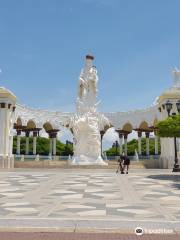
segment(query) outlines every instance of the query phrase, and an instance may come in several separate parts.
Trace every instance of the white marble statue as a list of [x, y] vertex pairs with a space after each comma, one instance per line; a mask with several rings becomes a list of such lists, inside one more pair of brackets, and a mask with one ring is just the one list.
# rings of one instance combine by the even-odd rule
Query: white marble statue
[[84, 69], [82, 69], [79, 79], [78, 88], [77, 108], [77, 112], [80, 113], [91, 111], [95, 111], [96, 107], [97, 85], [98, 80], [97, 71], [95, 67], [95, 66], [92, 65], [92, 60], [89, 55], [89, 58], [86, 58], [86, 63]]
[[72, 160], [72, 164], [83, 165], [92, 165], [94, 164], [103, 165], [107, 164], [103, 160], [101, 154], [101, 143], [100, 130], [105, 126], [109, 125], [107, 118], [103, 115], [97, 112], [97, 107], [98, 103], [96, 102], [98, 77], [96, 68], [93, 65], [93, 56], [87, 55], [86, 58], [86, 63], [84, 68], [81, 72], [78, 85], [78, 95], [76, 105], [77, 103], [77, 112], [71, 119], [69, 126], [72, 129], [74, 137], [74, 155]]

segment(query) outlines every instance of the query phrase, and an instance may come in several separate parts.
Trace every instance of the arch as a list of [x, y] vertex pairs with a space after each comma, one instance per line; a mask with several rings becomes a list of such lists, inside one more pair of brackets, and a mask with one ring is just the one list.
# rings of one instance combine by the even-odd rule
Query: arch
[[139, 126], [139, 129], [145, 129], [143, 130], [149, 129], [148, 124], [146, 121], [142, 121]]
[[107, 150], [112, 147], [112, 146], [115, 141], [119, 141], [118, 134], [113, 126], [112, 126], [107, 129], [102, 137], [102, 148], [103, 152]]
[[36, 128], [36, 125], [34, 121], [33, 120], [29, 120], [27, 123], [27, 128], [30, 129]]
[[110, 123], [109, 125], [105, 125], [103, 131], [104, 131], [104, 135], [108, 130], [108, 129], [113, 128], [115, 127]]
[[[112, 126], [107, 127], [109, 128], [104, 129], [104, 132], [102, 138], [103, 140], [104, 136], [109, 135], [109, 132], [110, 134], [112, 138], [112, 139], [116, 139], [116, 137], [112, 137], [112, 133], [118, 136], [116, 131], [114, 127], [115, 126], [110, 125]], [[107, 138], [107, 140], [108, 140], [108, 139]]]
[[133, 127], [132, 127], [131, 123], [127, 122], [129, 123], [125, 123], [122, 128], [122, 130], [128, 132], [132, 132]]
[[43, 124], [43, 127], [45, 130], [47, 132], [51, 130], [53, 130], [52, 124], [49, 122], [47, 122]]

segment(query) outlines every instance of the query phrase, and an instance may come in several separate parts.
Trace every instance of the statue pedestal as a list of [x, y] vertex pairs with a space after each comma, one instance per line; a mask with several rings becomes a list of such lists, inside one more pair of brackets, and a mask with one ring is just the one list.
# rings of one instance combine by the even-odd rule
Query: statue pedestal
[[83, 155], [79, 155], [81, 156], [74, 156], [70, 164], [73, 165], [106, 165], [106, 166], [109, 164], [107, 163], [103, 160], [101, 156], [97, 157], [99, 158], [94, 158]]
[[96, 113], [90, 111], [80, 115], [75, 115], [72, 121], [72, 127], [74, 135], [74, 137], [76, 140], [74, 146], [74, 155], [71, 161], [70, 161], [72, 165], [107, 165], [107, 163], [102, 159], [101, 154], [101, 142], [99, 124], [99, 120]]

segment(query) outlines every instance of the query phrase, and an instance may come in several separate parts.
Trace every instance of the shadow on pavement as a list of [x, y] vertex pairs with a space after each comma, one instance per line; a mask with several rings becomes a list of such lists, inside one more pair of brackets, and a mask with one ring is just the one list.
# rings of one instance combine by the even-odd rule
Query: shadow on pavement
[[180, 190], [180, 175], [172, 175], [164, 174], [161, 174], [157, 175], [151, 175], [147, 177], [147, 178], [159, 180], [167, 180], [172, 181], [172, 187], [176, 188], [176, 189]]

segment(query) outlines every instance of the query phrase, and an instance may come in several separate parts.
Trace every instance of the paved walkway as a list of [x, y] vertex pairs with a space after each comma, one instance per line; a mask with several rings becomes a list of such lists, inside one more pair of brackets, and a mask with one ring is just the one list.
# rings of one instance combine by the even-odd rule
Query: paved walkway
[[106, 230], [114, 232], [120, 231], [133, 232], [137, 226], [152, 229], [168, 229], [174, 232], [180, 232], [180, 174], [175, 174], [168, 170], [132, 170], [129, 175], [116, 175], [113, 170], [107, 169], [81, 169], [31, 170], [21, 169], [10, 172], [0, 172], [0, 229], [29, 229], [50, 229], [54, 231], [58, 229], [69, 231], [104, 231]]

